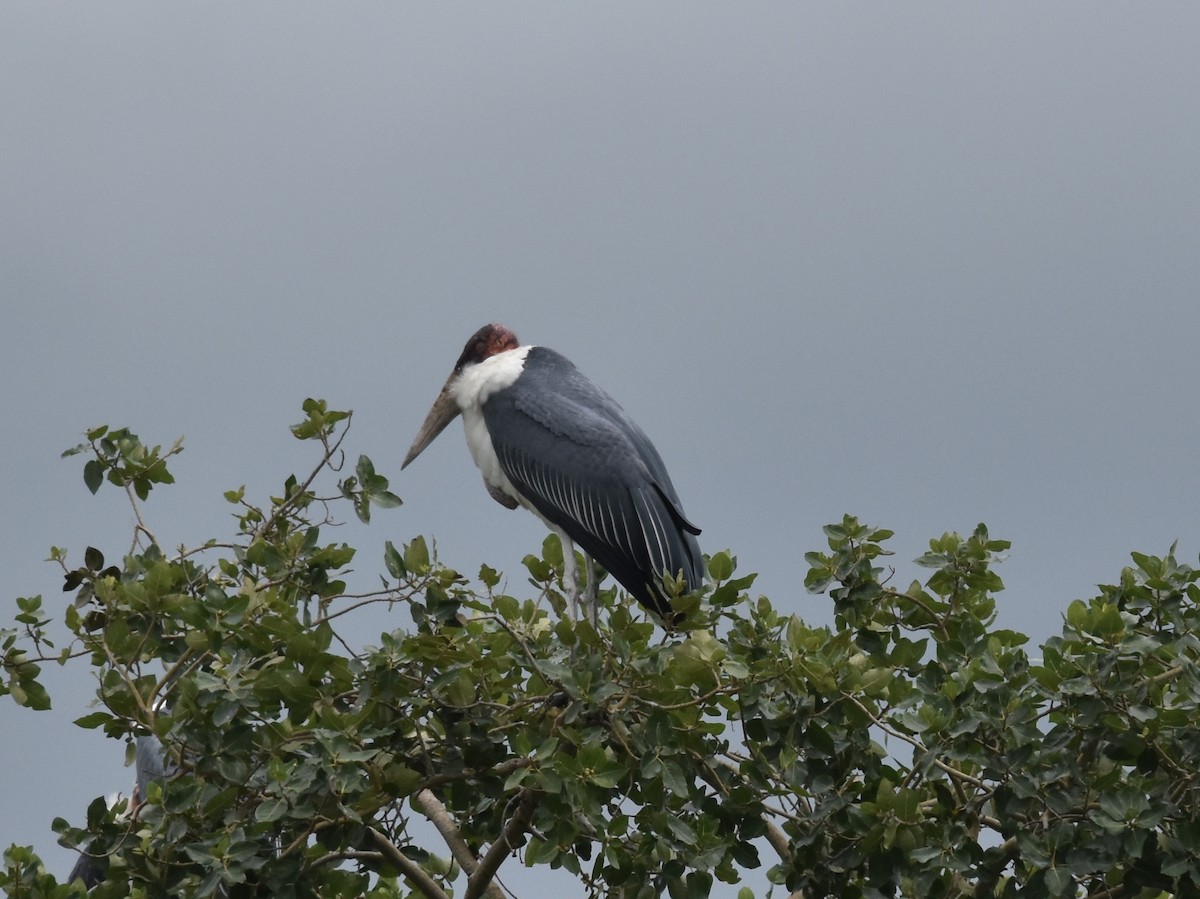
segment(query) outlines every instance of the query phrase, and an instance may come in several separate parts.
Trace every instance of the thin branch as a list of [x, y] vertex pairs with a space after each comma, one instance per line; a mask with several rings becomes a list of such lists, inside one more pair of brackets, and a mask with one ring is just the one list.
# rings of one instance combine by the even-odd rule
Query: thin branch
[[349, 431], [351, 416], [347, 415], [344, 426], [331, 446], [326, 438], [322, 438], [324, 453], [322, 459], [301, 484], [297, 485], [289, 496], [283, 498], [280, 503], [255, 531], [251, 537], [252, 541], [264, 538], [277, 523], [295, 506], [296, 498], [305, 494], [322, 470], [328, 467], [337, 470], [332, 461]]
[[167, 685], [173, 682], [183, 669], [190, 664], [194, 651], [191, 647], [187, 647], [157, 683], [149, 698], [149, 702], [152, 707], [157, 707], [160, 694]]
[[343, 594], [333, 599], [359, 599], [359, 601], [352, 604], [335, 612], [330, 612], [313, 620], [313, 627], [323, 624], [350, 613], [368, 605], [379, 603], [394, 603], [410, 601], [423, 585], [419, 585], [408, 591], [394, 589], [356, 596], [349, 594]]
[[[472, 769], [471, 774], [476, 775], [484, 773], [499, 777], [505, 777], [520, 769], [530, 767], [536, 763], [535, 758], [525, 757], [515, 757], [499, 763], [488, 769]], [[435, 774], [428, 777], [419, 784], [418, 793], [427, 792], [430, 788], [459, 780], [461, 775], [441, 774]], [[425, 808], [420, 810], [425, 812]]]
[[114, 655], [106, 640], [102, 637], [99, 642], [110, 666], [119, 674], [134, 699], [135, 703], [142, 714], [142, 723], [153, 731], [153, 724], [155, 720], [155, 712], [145, 702], [127, 668], [120, 665]]
[[1098, 892], [1088, 894], [1088, 899], [1122, 899], [1122, 897], [1133, 895], [1133, 890], [1125, 885], [1121, 884], [1111, 888]]
[[542, 668], [524, 640], [516, 633], [501, 616], [481, 616], [485, 618], [489, 618], [505, 630], [521, 649], [532, 669], [548, 684], [552, 684], [570, 698], [571, 693], [561, 681], [548, 675]]
[[1185, 671], [1185, 667], [1181, 665], [1170, 668], [1149, 678], [1147, 683], [1156, 685], [1173, 679], [1177, 677]]
[[347, 860], [367, 862], [377, 865], [384, 863], [385, 859], [382, 852], [377, 852], [357, 850], [347, 850], [343, 851], [329, 852], [312, 862], [312, 867], [317, 867], [335, 862]]
[[[64, 655], [60, 650], [51, 655], [41, 654], [33, 655], [23, 652], [11, 659], [7, 658], [0, 659], [0, 670], [13, 671], [29, 663], [46, 663], [50, 662], [61, 663], [66, 660], [71, 660], [90, 655], [95, 650], [85, 647], [77, 651], [71, 652]], [[36, 638], [31, 638], [40, 643]], [[28, 627], [25, 632], [28, 634]]]
[[679, 710], [700, 705], [717, 695], [725, 694], [734, 695], [740, 688], [739, 684], [715, 688], [703, 694], [688, 700], [670, 704], [660, 703], [637, 696], [632, 696], [633, 701], [657, 710], [664, 711]]
[[[842, 695], [860, 709], [877, 726], [886, 733], [909, 744], [916, 749], [922, 751], [929, 751], [921, 742], [888, 725], [855, 697], [851, 694], [843, 692]], [[934, 757], [932, 763], [956, 781], [962, 781], [983, 790], [989, 790], [988, 785], [983, 781]]]
[[[944, 617], [932, 609], [921, 597], [894, 590], [889, 590], [884, 593], [895, 601], [905, 600], [916, 605], [930, 617], [935, 623], [936, 629], [940, 635], [945, 636], [947, 632]], [[925, 626], [925, 629], [935, 629], [930, 626]]]
[[386, 861], [411, 880], [428, 899], [450, 899], [449, 894], [417, 864], [402, 853], [383, 833], [372, 827], [367, 830]]
[[[138, 547], [139, 535], [145, 535], [150, 541], [151, 545], [158, 545], [158, 540], [146, 525], [141, 515], [138, 499], [131, 482], [124, 483], [124, 488], [135, 516], [134, 533], [130, 553], [133, 554]], [[160, 462], [165, 462], [166, 456]]]

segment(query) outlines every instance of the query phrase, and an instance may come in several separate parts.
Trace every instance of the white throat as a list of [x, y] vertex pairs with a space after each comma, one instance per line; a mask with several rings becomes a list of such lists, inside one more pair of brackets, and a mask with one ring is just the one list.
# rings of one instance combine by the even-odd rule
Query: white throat
[[512, 385], [521, 373], [531, 346], [522, 346], [489, 357], [481, 362], [467, 366], [453, 384], [452, 392], [459, 407], [465, 415], [471, 407], [478, 409], [496, 392]]
[[508, 495], [527, 508], [531, 508], [503, 472], [487, 429], [482, 410], [483, 404], [496, 393], [512, 385], [521, 374], [530, 346], [523, 346], [491, 356], [479, 363], [466, 367], [452, 386], [453, 395], [462, 413], [466, 440], [473, 459], [488, 484]]

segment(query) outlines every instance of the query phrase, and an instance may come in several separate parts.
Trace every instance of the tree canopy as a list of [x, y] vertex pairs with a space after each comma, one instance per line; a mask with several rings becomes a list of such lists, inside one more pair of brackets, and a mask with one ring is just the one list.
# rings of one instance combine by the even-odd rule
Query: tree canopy
[[[61, 840], [97, 858], [105, 878], [90, 895], [501, 897], [509, 866], [561, 868], [578, 879], [580, 895], [688, 899], [735, 892], [750, 870], [763, 869], [776, 894], [812, 897], [1150, 897], [1200, 894], [1199, 572], [1174, 558], [1138, 554], [1097, 597], [1065, 606], [1063, 632], [1031, 651], [1026, 635], [996, 627], [997, 563], [1008, 546], [985, 529], [937, 537], [918, 561], [929, 577], [902, 587], [887, 563], [889, 532], [848, 517], [825, 528], [827, 548], [807, 554], [806, 588], [833, 602], [834, 626], [813, 627], [757, 595], [729, 551], [708, 557], [709, 586], [671, 599], [680, 622], [668, 632], [606, 581], [599, 627], [566, 615], [561, 548], [553, 536], [523, 561], [529, 578], [514, 586], [486, 564], [470, 576], [445, 566], [422, 537], [386, 547], [381, 559], [356, 559], [356, 548], [329, 538], [329, 524], [401, 503], [365, 454], [350, 469], [344, 449], [352, 415], [310, 399], [293, 434], [315, 448], [311, 471], [283, 478], [279, 495], [256, 501], [239, 488], [224, 494], [234, 512], [231, 533], [169, 551], [155, 540], [147, 498], [173, 478], [168, 465], [183, 445], [151, 446], [127, 429], [94, 428], [79, 447], [86, 487], [126, 490], [136, 515], [130, 550], [119, 560], [54, 548], [69, 602], [20, 597], [14, 619], [0, 628], [1, 694], [34, 711], [51, 708], [40, 674], [45, 663], [89, 667], [97, 674], [96, 709], [77, 721], [127, 745], [152, 734], [162, 745], [169, 774], [148, 785], [137, 809], [82, 798], [79, 820], [53, 822]], [[9, 897], [69, 897], [85, 890], [50, 873], [30, 847], [6, 850], [0, 886]], [[405, 608], [371, 646], [354, 645], [344, 626], [382, 606]], [[347, 586], [351, 561], [378, 574], [378, 584]]]

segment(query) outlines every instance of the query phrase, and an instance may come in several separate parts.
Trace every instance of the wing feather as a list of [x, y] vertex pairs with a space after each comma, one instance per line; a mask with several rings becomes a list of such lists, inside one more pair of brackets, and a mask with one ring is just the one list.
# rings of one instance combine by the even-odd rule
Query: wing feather
[[525, 370], [513, 384], [490, 397], [482, 409], [499, 464], [526, 504], [564, 532], [616, 578], [640, 602], [667, 617], [671, 612], [661, 589], [662, 575], [682, 572], [690, 590], [700, 586], [704, 571], [701, 553], [694, 536], [700, 531], [687, 520], [662, 460], [647, 437], [612, 399], [580, 374], [566, 359], [546, 348], [534, 347], [527, 356]]

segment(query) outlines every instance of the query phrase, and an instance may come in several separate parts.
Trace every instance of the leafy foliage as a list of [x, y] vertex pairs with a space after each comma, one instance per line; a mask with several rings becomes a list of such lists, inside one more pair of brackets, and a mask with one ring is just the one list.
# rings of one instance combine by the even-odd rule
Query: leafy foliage
[[[1200, 892], [1200, 747], [1196, 738], [1200, 573], [1173, 558], [1135, 555], [1117, 584], [1067, 608], [1063, 630], [1030, 658], [1024, 635], [995, 627], [996, 563], [1008, 546], [980, 526], [970, 535], [944, 534], [919, 561], [931, 574], [902, 591], [891, 586], [884, 545], [892, 534], [848, 518], [826, 528], [828, 550], [808, 554], [807, 589], [830, 594], [836, 626], [817, 629], [775, 609], [725, 551], [709, 558], [710, 587], [674, 600], [682, 622], [669, 635], [607, 587], [599, 629], [564, 615], [562, 548], [554, 537], [524, 560], [531, 589], [503, 593], [501, 575], [484, 564], [475, 582], [441, 563], [424, 537], [384, 546], [379, 587], [354, 593], [347, 586], [354, 548], [323, 536], [345, 502], [361, 520], [401, 502], [365, 455], [343, 479], [339, 471], [350, 415], [309, 399], [293, 435], [321, 447], [310, 474], [286, 477], [280, 495], [258, 504], [231, 490], [236, 533], [167, 555], [144, 522], [140, 507], [155, 486], [172, 483], [166, 462], [183, 447], [147, 448], [128, 429], [89, 431], [83, 478], [93, 492], [106, 481], [126, 490], [138, 516], [133, 548], [117, 565], [89, 547], [79, 568], [52, 549], [74, 601], [61, 613], [71, 641], [59, 652], [42, 597], [20, 598], [13, 626], [0, 630], [4, 694], [33, 710], [50, 707], [38, 667], [48, 661], [92, 667], [98, 677], [96, 710], [76, 722], [120, 740], [153, 733], [176, 772], [150, 788], [136, 811], [95, 801], [81, 823], [54, 822], [61, 839], [107, 861], [107, 879], [93, 895], [242, 895], [499, 896], [496, 875], [507, 859], [571, 871], [589, 895], [701, 897], [765, 865], [771, 882], [806, 896], [1185, 896]], [[7, 895], [67, 897], [83, 888], [58, 883], [27, 846], [8, 849], [0, 882]], [[354, 648], [343, 625], [377, 605], [405, 607], [413, 624], [384, 632], [376, 646]]]

